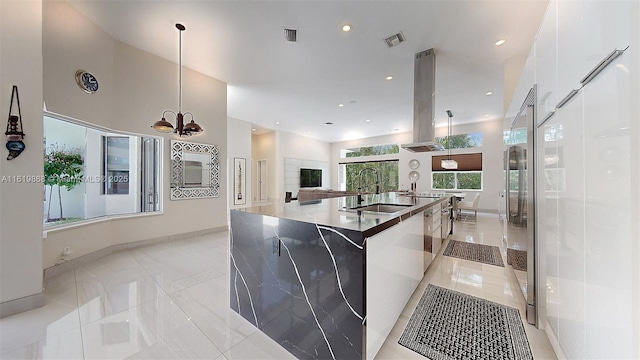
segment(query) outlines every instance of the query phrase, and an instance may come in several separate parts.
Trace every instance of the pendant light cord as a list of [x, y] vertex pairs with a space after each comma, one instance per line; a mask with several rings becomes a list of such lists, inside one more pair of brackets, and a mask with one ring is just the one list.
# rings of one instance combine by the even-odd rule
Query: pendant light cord
[[179, 81], [179, 113], [181, 113], [182, 97], [182, 30], [179, 29]]
[[451, 145], [450, 141], [451, 125], [451, 116], [448, 116], [448, 134], [447, 139], [448, 155], [448, 159], [451, 160]]

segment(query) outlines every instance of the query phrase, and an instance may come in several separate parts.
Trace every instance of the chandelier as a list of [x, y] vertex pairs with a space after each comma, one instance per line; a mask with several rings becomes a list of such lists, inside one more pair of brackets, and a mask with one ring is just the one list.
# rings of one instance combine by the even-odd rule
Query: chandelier
[[[177, 134], [181, 137], [187, 137], [198, 134], [203, 132], [202, 127], [195, 122], [194, 119], [193, 114], [189, 112], [183, 114], [181, 109], [182, 103], [182, 32], [186, 29], [183, 25], [179, 23], [175, 25], [179, 32], [179, 103], [178, 112], [176, 113], [170, 110], [164, 110], [161, 120], [156, 121], [151, 127], [157, 131], [166, 133], [173, 132]], [[172, 113], [175, 117], [176, 126], [174, 127], [171, 123], [166, 120], [165, 115], [167, 113]], [[189, 115], [191, 119], [190, 123], [184, 124], [184, 115]]]

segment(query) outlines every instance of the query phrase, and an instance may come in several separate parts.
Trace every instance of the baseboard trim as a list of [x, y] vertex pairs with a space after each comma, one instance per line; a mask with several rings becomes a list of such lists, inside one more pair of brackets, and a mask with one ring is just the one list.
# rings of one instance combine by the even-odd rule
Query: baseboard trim
[[23, 312], [38, 308], [44, 306], [45, 300], [44, 293], [40, 293], [36, 294], [0, 303], [0, 318], [2, 318]]
[[45, 283], [49, 279], [65, 272], [90, 263], [104, 257], [119, 251], [128, 250], [150, 245], [169, 242], [179, 240], [221, 232], [228, 230], [228, 226], [224, 226], [214, 228], [166, 236], [126, 243], [114, 245], [101, 249], [95, 251], [90, 253], [44, 269], [44, 279]]

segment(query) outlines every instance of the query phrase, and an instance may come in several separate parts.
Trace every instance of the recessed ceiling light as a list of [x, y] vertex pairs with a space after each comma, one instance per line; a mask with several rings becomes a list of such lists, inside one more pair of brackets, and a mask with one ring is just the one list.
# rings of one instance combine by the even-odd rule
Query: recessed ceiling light
[[339, 103], [338, 106], [339, 107], [344, 107], [344, 104], [343, 103]]
[[275, 122], [276, 125], [280, 125], [280, 122]]
[[489, 117], [489, 114], [485, 114], [484, 117]]
[[364, 120], [367, 122], [368, 122], [372, 121], [369, 119]]
[[307, 131], [307, 134], [311, 134], [311, 131]]
[[346, 24], [342, 26], [342, 31], [345, 32], [349, 32], [351, 29], [351, 25], [347, 24]]
[[254, 128], [252, 128], [252, 131], [256, 131], [256, 129]]
[[392, 80], [395, 78], [391, 75], [387, 76], [386, 75], [385, 80]]
[[496, 46], [500, 46], [506, 43], [507, 40], [505, 39], [501, 39], [495, 42], [495, 44]]
[[485, 93], [486, 96], [490, 96], [494, 94], [493, 93], [492, 91], [489, 91]]

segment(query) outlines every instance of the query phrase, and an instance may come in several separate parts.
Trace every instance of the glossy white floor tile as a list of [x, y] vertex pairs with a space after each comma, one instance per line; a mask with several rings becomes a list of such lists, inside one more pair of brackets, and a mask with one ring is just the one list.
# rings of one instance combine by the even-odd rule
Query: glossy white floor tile
[[168, 295], [154, 301], [148, 302], [122, 312], [91, 323], [82, 327], [84, 353], [86, 358], [99, 359], [145, 358], [150, 359], [164, 358], [181, 359], [197, 359], [214, 358], [222, 354], [206, 337], [190, 319]]
[[[229, 293], [228, 232], [224, 232], [118, 252], [89, 264], [47, 280], [45, 293], [46, 305], [42, 308], [0, 319], [0, 359], [82, 359], [163, 358], [186, 359], [190, 358], [227, 360], [236, 359], [287, 359], [293, 356], [229, 308]], [[517, 282], [509, 269], [438, 255], [405, 308], [377, 356], [381, 359], [425, 359], [421, 355], [401, 346], [397, 342], [424, 290], [429, 283], [481, 297], [517, 308], [524, 314], [524, 300], [517, 288]], [[456, 222], [454, 239], [501, 246], [501, 230], [496, 215], [478, 214], [478, 222]], [[556, 359], [544, 332], [525, 325], [535, 359]]]
[[[557, 359], [555, 354], [544, 332], [526, 323], [525, 317], [525, 300], [518, 287], [518, 282], [510, 268], [494, 266], [450, 257], [446, 257], [439, 254], [428, 270], [423, 279], [409, 301], [384, 344], [375, 359], [425, 359], [425, 357], [398, 344], [398, 341], [428, 284], [433, 284], [516, 308], [520, 311], [533, 355], [535, 359]], [[451, 238], [457, 240], [502, 247], [502, 235], [501, 226], [496, 215], [490, 214], [478, 213], [477, 222], [471, 221], [455, 221], [454, 226], [454, 234]]]

